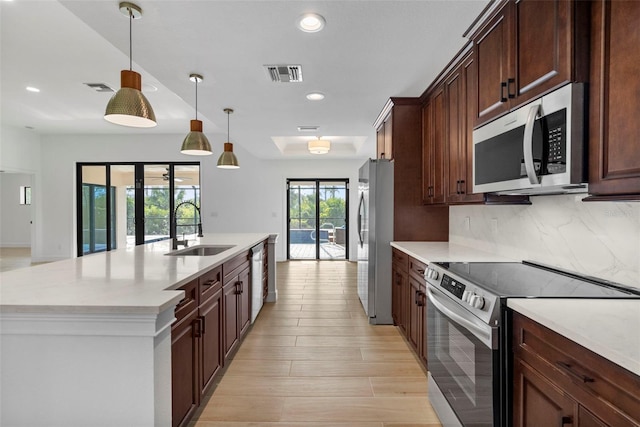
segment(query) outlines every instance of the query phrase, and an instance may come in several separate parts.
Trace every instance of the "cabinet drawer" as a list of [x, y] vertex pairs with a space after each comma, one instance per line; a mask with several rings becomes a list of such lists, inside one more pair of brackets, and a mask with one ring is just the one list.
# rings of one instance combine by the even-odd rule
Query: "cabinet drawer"
[[222, 288], [222, 266], [219, 266], [206, 273], [199, 277], [199, 283], [200, 301], [204, 302]]
[[224, 263], [222, 270], [224, 277], [223, 281], [223, 285], [225, 285], [231, 280], [235, 279], [239, 272], [250, 266], [250, 254], [248, 250], [247, 252], [239, 255]]
[[178, 304], [175, 309], [176, 322], [180, 321], [183, 318], [192, 311], [196, 309], [199, 305], [198, 279], [195, 279], [177, 289], [185, 291], [185, 296]]
[[392, 262], [398, 270], [406, 272], [408, 271], [409, 256], [405, 253], [395, 248], [392, 248]]
[[410, 274], [423, 283], [425, 284], [424, 273], [428, 265], [409, 256], [409, 270]]
[[621, 426], [640, 426], [640, 377], [615, 364], [557, 333], [520, 314], [513, 312], [513, 344], [515, 356], [521, 358], [571, 396], [587, 409], [610, 425]]

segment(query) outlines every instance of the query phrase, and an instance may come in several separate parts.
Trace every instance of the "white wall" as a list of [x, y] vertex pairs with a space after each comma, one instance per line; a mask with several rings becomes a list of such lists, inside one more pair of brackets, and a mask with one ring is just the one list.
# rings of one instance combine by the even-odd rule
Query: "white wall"
[[0, 247], [31, 247], [31, 205], [20, 204], [20, 188], [24, 186], [31, 187], [32, 175], [21, 173], [0, 173]]
[[[582, 202], [583, 195], [532, 196], [532, 206], [451, 206], [450, 211], [450, 242], [473, 247], [511, 258], [536, 261], [612, 281], [640, 288], [640, 203], [606, 202]], [[470, 229], [466, 230], [466, 218], [470, 220]]]
[[[0, 129], [0, 169], [6, 172], [26, 174], [31, 176], [32, 198], [32, 203], [30, 207], [30, 216], [29, 220], [33, 221], [30, 232], [30, 239], [29, 246], [33, 249], [42, 245], [42, 211], [39, 205], [39, 201], [41, 177], [41, 138], [36, 132], [22, 128], [9, 127], [2, 125]], [[3, 199], [0, 208], [0, 215], [7, 221], [13, 216], [13, 211], [7, 211], [5, 216], [5, 204]], [[0, 244], [5, 244], [5, 237], [0, 238]], [[3, 230], [6, 225], [0, 224]]]
[[[278, 233], [277, 257], [280, 261], [286, 257], [286, 206], [285, 189], [286, 178], [349, 178], [351, 182], [350, 204], [351, 242], [355, 242], [357, 238], [355, 230], [358, 168], [366, 160], [265, 160], [257, 159], [237, 145], [233, 146], [241, 166], [240, 170], [222, 170], [215, 167], [223, 143], [214, 144], [214, 155], [202, 157], [188, 156], [178, 153], [184, 135], [155, 135], [125, 136], [103, 135], [50, 135], [42, 138], [42, 157], [48, 160], [42, 164], [42, 174], [48, 178], [43, 180], [42, 199], [42, 208], [44, 212], [43, 243], [34, 258], [49, 259], [72, 257], [75, 253], [76, 218], [75, 209], [75, 162], [190, 161], [201, 161], [203, 232], [263, 232]], [[350, 250], [351, 259], [355, 259], [355, 243]]]

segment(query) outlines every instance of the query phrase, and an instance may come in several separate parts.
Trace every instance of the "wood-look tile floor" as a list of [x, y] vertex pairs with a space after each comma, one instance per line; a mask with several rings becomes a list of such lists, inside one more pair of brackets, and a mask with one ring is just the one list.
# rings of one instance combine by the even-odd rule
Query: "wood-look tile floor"
[[435, 427], [440, 425], [427, 397], [426, 374], [394, 326], [370, 326], [356, 293], [356, 264], [342, 261], [291, 261], [277, 264], [278, 301], [264, 306], [258, 318], [217, 385], [205, 399], [189, 427], [253, 427], [262, 426], [287, 427]]

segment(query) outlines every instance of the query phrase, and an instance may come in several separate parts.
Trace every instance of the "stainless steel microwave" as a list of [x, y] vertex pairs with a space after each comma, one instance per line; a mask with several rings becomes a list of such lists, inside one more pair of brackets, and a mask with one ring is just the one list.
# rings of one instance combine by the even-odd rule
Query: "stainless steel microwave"
[[584, 85], [580, 83], [572, 83], [564, 86], [493, 121], [473, 131], [473, 193], [493, 192], [500, 194], [527, 194], [532, 195], [583, 192], [587, 192], [586, 131]]

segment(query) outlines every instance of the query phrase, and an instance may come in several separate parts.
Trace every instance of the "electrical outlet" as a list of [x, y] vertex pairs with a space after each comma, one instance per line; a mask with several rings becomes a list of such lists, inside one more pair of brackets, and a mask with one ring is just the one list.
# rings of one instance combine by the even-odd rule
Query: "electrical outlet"
[[214, 212], [216, 211], [210, 213], [211, 218], [212, 217], [218, 217], [218, 212]]
[[492, 218], [491, 221], [491, 227], [492, 233], [497, 234], [498, 232], [498, 219], [496, 218]]
[[467, 231], [471, 230], [470, 229], [470, 217], [465, 217], [464, 222], [464, 229]]

